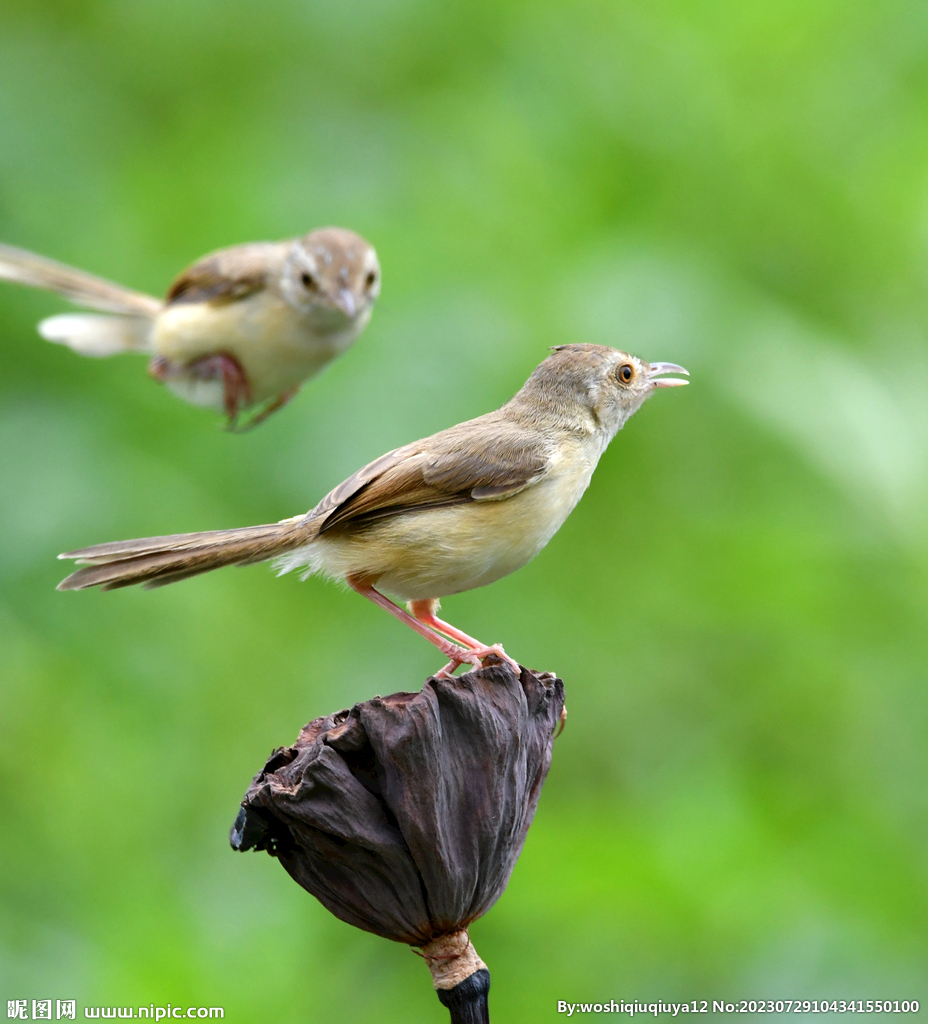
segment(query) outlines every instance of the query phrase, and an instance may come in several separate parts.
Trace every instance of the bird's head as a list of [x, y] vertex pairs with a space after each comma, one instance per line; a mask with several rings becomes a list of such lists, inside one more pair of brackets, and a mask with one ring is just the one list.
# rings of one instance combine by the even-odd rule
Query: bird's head
[[380, 290], [381, 271], [375, 250], [364, 238], [346, 229], [331, 227], [317, 230], [293, 242], [285, 258], [281, 289], [285, 298], [294, 308], [312, 318], [319, 327], [335, 331], [352, 325], [363, 326], [367, 321]]
[[603, 432], [607, 442], [657, 389], [686, 385], [688, 381], [679, 377], [665, 377], [666, 373], [680, 373], [688, 376], [688, 371], [673, 363], [649, 363], [637, 357], [613, 348], [589, 344], [570, 344], [556, 347], [551, 355], [538, 366], [514, 402], [523, 397], [530, 399], [529, 407], [537, 406], [537, 398], [544, 398], [542, 405], [566, 426]]

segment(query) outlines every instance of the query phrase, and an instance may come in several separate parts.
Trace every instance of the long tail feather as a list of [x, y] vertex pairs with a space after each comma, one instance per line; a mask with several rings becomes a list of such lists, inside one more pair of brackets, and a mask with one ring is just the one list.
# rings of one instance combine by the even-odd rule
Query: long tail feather
[[43, 288], [56, 292], [77, 304], [105, 312], [154, 317], [164, 304], [158, 299], [31, 252], [0, 243], [0, 278], [28, 286]]
[[267, 560], [309, 543], [317, 534], [317, 527], [302, 516], [279, 523], [236, 529], [174, 535], [103, 544], [63, 554], [58, 557], [74, 559], [83, 566], [59, 583], [57, 590], [76, 590], [96, 586], [109, 590], [137, 584], [150, 588], [168, 584], [228, 565], [245, 565]]

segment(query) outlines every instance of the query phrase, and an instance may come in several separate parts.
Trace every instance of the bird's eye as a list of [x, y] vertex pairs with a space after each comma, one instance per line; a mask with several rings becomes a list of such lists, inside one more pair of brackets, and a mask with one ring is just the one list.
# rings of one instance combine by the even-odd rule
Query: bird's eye
[[365, 279], [365, 284], [368, 289], [372, 288], [377, 280], [375, 271], [369, 271]]
[[318, 284], [314, 276], [308, 272], [303, 272], [301, 276], [301, 282], [307, 291], [316, 291], [318, 288]]
[[631, 365], [626, 363], [621, 365], [617, 370], [616, 373], [618, 379], [621, 383], [626, 384], [632, 380], [634, 376], [634, 369]]

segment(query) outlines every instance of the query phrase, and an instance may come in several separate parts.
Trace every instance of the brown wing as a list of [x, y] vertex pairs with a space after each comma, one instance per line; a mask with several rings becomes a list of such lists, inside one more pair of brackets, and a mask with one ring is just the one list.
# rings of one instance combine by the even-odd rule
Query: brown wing
[[221, 250], [203, 257], [180, 274], [166, 295], [167, 304], [207, 302], [220, 304], [237, 301], [265, 287], [269, 271], [276, 270], [281, 263], [284, 246], [279, 243], [252, 243]]
[[537, 482], [545, 475], [550, 461], [550, 450], [539, 434], [504, 418], [497, 412], [460, 425], [386, 454], [363, 468], [332, 491], [309, 515], [314, 519], [321, 518], [320, 534], [339, 526], [358, 525], [387, 516], [475, 501], [506, 498]]

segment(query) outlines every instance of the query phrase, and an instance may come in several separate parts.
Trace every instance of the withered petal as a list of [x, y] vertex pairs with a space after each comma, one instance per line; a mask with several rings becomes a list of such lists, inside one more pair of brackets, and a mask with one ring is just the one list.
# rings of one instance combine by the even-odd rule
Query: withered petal
[[277, 751], [249, 787], [230, 840], [236, 849], [265, 849], [278, 857], [291, 876], [341, 919], [385, 937], [415, 945], [465, 926], [486, 912], [503, 892], [524, 842], [551, 759], [553, 735], [564, 701], [563, 684], [554, 677], [500, 664], [452, 678], [430, 678], [419, 693], [399, 693], [357, 704], [350, 711], [309, 722], [293, 747]]

